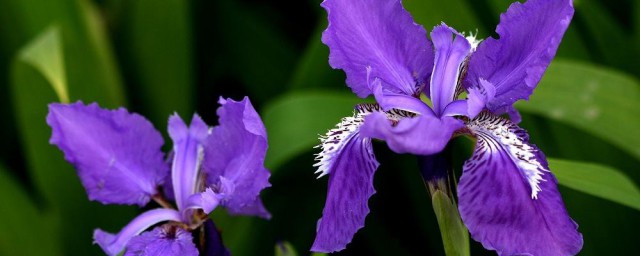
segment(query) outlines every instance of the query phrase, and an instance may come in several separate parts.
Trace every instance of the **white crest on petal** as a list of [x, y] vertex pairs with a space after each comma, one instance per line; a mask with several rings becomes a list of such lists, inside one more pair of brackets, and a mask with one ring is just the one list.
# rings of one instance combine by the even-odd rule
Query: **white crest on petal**
[[478, 32], [476, 29], [475, 35], [473, 32], [469, 32], [469, 35], [465, 37], [468, 42], [470, 43], [471, 47], [471, 52], [475, 52], [475, 51], [477, 47], [482, 41], [482, 39], [477, 39]]
[[[538, 148], [527, 143], [528, 137], [525, 131], [507, 119], [484, 112], [476, 118], [468, 122], [467, 126], [476, 137], [484, 143], [478, 143], [478, 147], [485, 146], [481, 149], [476, 149], [476, 151], [480, 150], [489, 151], [484, 157], [490, 155], [490, 152], [501, 151], [507, 153], [511, 160], [518, 168], [531, 187], [531, 195], [532, 199], [537, 199], [537, 194], [541, 191], [539, 183], [547, 180], [542, 178], [545, 172], [550, 172], [548, 168], [538, 161]], [[482, 157], [469, 159], [465, 164], [471, 168], [484, 158]]]
[[[383, 112], [382, 108], [377, 104], [360, 104], [356, 106], [353, 116], [342, 118], [341, 122], [336, 125], [336, 127], [330, 130], [324, 135], [320, 135], [320, 144], [313, 148], [322, 148], [320, 153], [316, 154], [315, 160], [317, 161], [313, 166], [318, 168], [315, 173], [319, 174], [318, 178], [322, 177], [330, 173], [331, 168], [335, 158], [352, 137], [356, 135], [366, 116], [374, 112]], [[404, 118], [413, 118], [416, 114], [402, 110], [392, 109], [384, 112], [389, 120], [394, 123], [395, 123]], [[369, 150], [368, 154], [371, 155], [371, 159], [374, 159], [372, 149]], [[368, 138], [362, 142], [367, 143]]]

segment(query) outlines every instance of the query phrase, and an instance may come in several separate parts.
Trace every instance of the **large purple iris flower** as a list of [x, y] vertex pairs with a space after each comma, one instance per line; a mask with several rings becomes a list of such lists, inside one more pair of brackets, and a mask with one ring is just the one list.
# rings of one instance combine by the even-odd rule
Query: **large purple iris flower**
[[[371, 138], [384, 140], [394, 152], [418, 155], [423, 161], [442, 151], [454, 135], [466, 135], [475, 138], [477, 142], [473, 155], [464, 165], [457, 189], [460, 215], [474, 239], [502, 255], [573, 255], [580, 251], [583, 242], [576, 223], [569, 217], [557, 188], [557, 181], [549, 170], [545, 156], [536, 146], [528, 142], [528, 134], [517, 125], [519, 116], [513, 105], [518, 99], [527, 99], [538, 83], [554, 55], [574, 12], [571, 0], [530, 0], [525, 3], [515, 3], [502, 15], [497, 30], [499, 37], [478, 41], [472, 36], [467, 37], [444, 24], [436, 26], [431, 32], [429, 41], [425, 29], [414, 22], [399, 0], [326, 0], [321, 4], [328, 12], [329, 25], [321, 39], [330, 49], [329, 63], [332, 67], [346, 71], [348, 86], [360, 97], [374, 96], [378, 104], [358, 104], [354, 116], [345, 118], [323, 138], [317, 165], [320, 176], [329, 174], [329, 187], [322, 218], [318, 221], [316, 238], [311, 250], [322, 252], [332, 252], [344, 249], [358, 229], [363, 228], [369, 209], [366, 202], [374, 192], [373, 176], [378, 164], [372, 151]], [[431, 105], [421, 100], [422, 93], [431, 101]], [[512, 120], [501, 116], [508, 113]], [[426, 163], [423, 169], [435, 165]]]
[[[161, 148], [164, 142], [162, 136], [145, 117], [128, 112], [125, 108], [111, 110], [102, 109], [96, 104], [85, 105], [81, 102], [70, 104], [50, 104], [47, 120], [53, 131], [50, 141], [62, 150], [66, 160], [74, 165], [90, 199], [106, 204], [120, 204], [144, 206], [152, 199], [164, 207], [146, 211], [135, 218], [116, 235], [97, 229], [94, 233], [94, 241], [109, 255], [117, 255], [126, 249], [125, 255], [199, 255], [190, 231], [205, 230], [214, 241], [221, 241], [213, 224], [207, 217], [218, 206], [224, 206], [231, 214], [252, 215], [270, 218], [259, 197], [260, 191], [270, 185], [268, 181], [270, 174], [263, 164], [267, 148], [267, 139], [264, 125], [247, 97], [241, 101], [219, 99], [222, 106], [218, 109], [219, 125], [211, 128], [197, 115], [193, 116], [191, 124], [187, 125], [176, 113], [169, 118], [168, 131], [174, 144], [167, 162]], [[214, 255], [226, 255], [226, 251], [220, 242], [217, 248], [205, 247], [206, 252], [219, 252]], [[166, 198], [175, 199], [176, 209]]]

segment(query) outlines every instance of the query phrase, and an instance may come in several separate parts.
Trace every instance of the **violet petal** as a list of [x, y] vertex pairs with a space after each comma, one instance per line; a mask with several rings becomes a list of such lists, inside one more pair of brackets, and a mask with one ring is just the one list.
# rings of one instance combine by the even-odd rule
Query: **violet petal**
[[207, 175], [207, 186], [214, 187], [221, 187], [221, 177], [225, 178], [234, 185], [235, 193], [231, 196], [226, 197], [222, 204], [231, 214], [250, 215], [257, 215], [264, 218], [270, 218], [270, 214], [264, 208], [259, 197], [260, 191], [270, 185], [268, 181], [270, 173], [264, 166], [264, 160], [267, 148], [267, 137], [265, 128], [260, 118], [247, 97], [240, 101], [220, 99], [221, 106], [217, 111], [219, 118], [219, 125], [214, 127], [205, 145], [204, 169]]
[[155, 224], [166, 221], [181, 221], [181, 214], [175, 210], [169, 209], [153, 209], [139, 215], [123, 228], [119, 233], [115, 234], [108, 233], [98, 229], [95, 230], [93, 235], [94, 243], [97, 243], [103, 250], [106, 254], [111, 256], [118, 255], [127, 245], [131, 239]]
[[160, 226], [162, 227], [157, 227], [150, 231], [141, 234], [131, 239], [126, 248], [125, 256], [198, 256], [199, 253], [194, 243], [191, 233], [175, 226]]
[[137, 204], [143, 207], [157, 191], [157, 187], [163, 183], [169, 171], [168, 166], [164, 161], [161, 147], [164, 143], [162, 137], [149, 121], [140, 115], [129, 113], [126, 109], [108, 110], [100, 108], [96, 103], [85, 106], [81, 101], [70, 104], [50, 103], [47, 122], [52, 129], [50, 143], [59, 147], [64, 153], [66, 160], [75, 166], [82, 183], [88, 194], [89, 199], [98, 201], [104, 204]]
[[459, 208], [461, 217], [474, 239], [482, 243], [486, 249], [495, 250], [501, 255], [576, 255], [583, 245], [582, 235], [577, 231], [577, 225], [569, 216], [557, 187], [557, 181], [549, 170], [545, 157], [535, 145], [528, 143], [528, 136], [525, 131], [509, 121], [493, 115], [484, 113], [470, 122], [468, 127], [477, 138], [477, 143], [473, 156], [465, 164], [458, 186]]
[[485, 79], [495, 86], [495, 97], [487, 105], [488, 109], [497, 114], [501, 114], [518, 99], [527, 99], [537, 85], [547, 67], [555, 55], [557, 49], [574, 13], [573, 5], [571, 0], [530, 0], [523, 4], [518, 2], [513, 3], [506, 12], [501, 15], [500, 23], [495, 31], [500, 35], [500, 39], [488, 38], [481, 43], [470, 59], [468, 73], [464, 83], [467, 88], [481, 86], [478, 79]]
[[190, 126], [187, 126], [181, 118], [176, 114], [170, 116], [168, 127], [168, 132], [174, 143], [173, 150], [174, 157], [171, 171], [174, 195], [178, 209], [182, 210], [186, 209], [187, 200], [192, 194], [196, 193], [198, 188], [197, 184], [200, 173], [200, 168], [203, 151], [203, 144], [208, 134], [208, 127], [198, 115], [194, 115]]
[[329, 25], [323, 34], [322, 40], [330, 49], [329, 64], [336, 69], [343, 69], [347, 75], [347, 83], [359, 97], [365, 97], [373, 93], [369, 87], [370, 79], [380, 78], [386, 90], [407, 95], [415, 95], [417, 91], [427, 83], [433, 64], [433, 50], [423, 27], [415, 23], [410, 15], [402, 6], [400, 0], [326, 0], [320, 5], [327, 10]]

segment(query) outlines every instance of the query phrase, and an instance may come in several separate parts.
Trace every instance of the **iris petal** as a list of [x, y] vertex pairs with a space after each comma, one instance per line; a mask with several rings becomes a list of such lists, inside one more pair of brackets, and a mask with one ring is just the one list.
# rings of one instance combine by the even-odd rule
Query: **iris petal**
[[418, 89], [427, 83], [433, 64], [433, 51], [430, 43], [427, 38], [424, 28], [416, 24], [408, 12], [404, 10], [399, 0], [325, 0], [321, 5], [327, 10], [328, 14], [329, 25], [323, 34], [322, 40], [330, 49], [329, 63], [334, 68], [344, 70], [347, 75], [347, 83], [359, 97], [365, 97], [373, 93], [369, 87], [370, 79], [378, 78], [382, 80], [383, 86], [386, 90], [406, 95], [415, 95]]
[[264, 207], [259, 197], [260, 191], [270, 185], [268, 180], [270, 175], [269, 171], [263, 166], [267, 148], [267, 137], [265, 128], [260, 118], [247, 97], [240, 101], [220, 99], [221, 106], [217, 111], [219, 118], [219, 125], [212, 128], [211, 134], [205, 144], [205, 153], [204, 166], [207, 176], [207, 186], [214, 187], [222, 186], [222, 177], [232, 184], [235, 190], [239, 192], [225, 198], [222, 204], [231, 214], [256, 215], [270, 219], [270, 215]]
[[520, 99], [527, 99], [537, 85], [547, 67], [555, 55], [557, 49], [574, 13], [573, 5], [571, 0], [530, 0], [523, 4], [517, 2], [512, 4], [506, 12], [501, 15], [501, 19], [496, 31], [500, 35], [499, 39], [489, 38], [483, 41], [472, 56], [469, 63], [468, 73], [464, 83], [467, 88], [482, 86], [479, 79], [485, 79], [495, 86], [495, 97], [487, 105], [488, 109], [497, 114], [505, 113], [507, 108]]
[[126, 248], [127, 248], [124, 256], [178, 256], [195, 256], [199, 255], [198, 251], [194, 243], [191, 233], [180, 228], [172, 226], [165, 226], [161, 227], [157, 227], [151, 231], [145, 232], [131, 239]]
[[126, 109], [108, 110], [101, 108], [96, 104], [85, 105], [81, 102], [70, 104], [50, 104], [47, 122], [52, 128], [50, 143], [58, 146], [64, 153], [65, 159], [74, 165], [90, 199], [106, 204], [112, 203], [119, 204], [137, 204], [143, 207], [157, 191], [157, 187], [163, 183], [169, 171], [168, 166], [163, 159], [163, 154], [160, 149], [164, 142], [159, 132], [155, 130], [152, 124], [140, 115], [129, 113]]
[[181, 221], [181, 216], [179, 212], [171, 209], [154, 209], [143, 213], [137, 217], [128, 224], [117, 234], [111, 234], [98, 229], [94, 230], [94, 241], [103, 249], [106, 254], [111, 256], [118, 255], [127, 245], [131, 239], [150, 227], [161, 222], [168, 221]]
[[583, 244], [582, 235], [578, 232], [576, 223], [569, 217], [557, 187], [557, 181], [549, 170], [544, 156], [535, 145], [529, 143], [526, 132], [508, 120], [489, 114], [483, 113], [469, 123], [468, 127], [477, 138], [477, 143], [473, 156], [465, 164], [458, 186], [459, 208], [461, 216], [474, 239], [480, 242], [488, 249], [495, 250], [501, 255], [573, 255], [579, 252]]
[[340, 124], [323, 138], [321, 146], [323, 150], [318, 156], [319, 163], [314, 166], [319, 166], [318, 173], [329, 174], [329, 181], [327, 197], [322, 217], [317, 223], [317, 234], [311, 250], [318, 252], [331, 252], [343, 250], [358, 230], [364, 226], [366, 216], [369, 212], [368, 200], [375, 192], [373, 185], [373, 175], [379, 164], [375, 158], [370, 139], [359, 135], [359, 128], [362, 123], [363, 116], [369, 114], [373, 111], [382, 111], [377, 105], [366, 104], [358, 106], [356, 116], [344, 118]]

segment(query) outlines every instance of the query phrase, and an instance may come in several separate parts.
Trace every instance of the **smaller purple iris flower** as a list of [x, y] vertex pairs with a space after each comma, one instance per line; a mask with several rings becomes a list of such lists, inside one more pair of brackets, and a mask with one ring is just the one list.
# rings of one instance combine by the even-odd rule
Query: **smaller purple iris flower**
[[[502, 16], [496, 31], [499, 37], [477, 41], [474, 36], [465, 36], [443, 23], [433, 28], [428, 39], [425, 29], [414, 22], [399, 0], [326, 0], [321, 4], [327, 11], [329, 24], [321, 39], [330, 48], [329, 63], [333, 68], [344, 70], [347, 76], [346, 83], [359, 97], [375, 96], [377, 103], [358, 105], [353, 116], [345, 118], [322, 138], [316, 165], [321, 176], [330, 174], [326, 203], [317, 227], [317, 235], [311, 251], [330, 252], [343, 250], [358, 230], [363, 227], [369, 210], [367, 201], [374, 194], [373, 175], [379, 164], [374, 157], [371, 139], [382, 139], [396, 153], [410, 153], [418, 156], [423, 175], [428, 182], [443, 177], [441, 170], [432, 170], [441, 165], [441, 153], [453, 136], [466, 135], [477, 141], [473, 156], [465, 163], [457, 188], [460, 216], [473, 237], [488, 249], [497, 251], [501, 255], [573, 255], [580, 251], [583, 241], [576, 224], [569, 216], [557, 188], [557, 181], [550, 171], [544, 155], [528, 138], [527, 133], [517, 125], [520, 118], [513, 105], [517, 100], [528, 99], [553, 57], [574, 13], [572, 0], [530, 0], [525, 3], [513, 3]], [[509, 113], [510, 119], [500, 116]], [[431, 101], [422, 100], [422, 94]]]
[[[90, 199], [105, 204], [118, 204], [144, 206], [153, 200], [163, 207], [152, 209], [139, 215], [115, 235], [96, 228], [93, 240], [109, 255], [117, 255], [124, 250], [124, 255], [198, 255], [199, 251], [194, 242], [192, 231], [204, 232], [215, 244], [208, 244], [200, 250], [213, 253], [207, 255], [228, 255], [214, 226], [207, 215], [219, 206], [225, 207], [231, 214], [260, 216], [269, 219], [270, 215], [264, 207], [259, 196], [261, 190], [270, 186], [268, 179], [270, 174], [263, 164], [267, 148], [266, 128], [246, 96], [242, 101], [219, 99], [221, 106], [218, 110], [219, 126], [208, 127], [198, 115], [194, 115], [189, 126], [176, 113], [169, 118], [168, 131], [174, 145], [166, 161], [161, 148], [164, 143], [162, 136], [148, 120], [123, 108], [115, 110], [102, 109], [96, 104], [85, 105], [81, 102], [70, 104], [50, 103], [47, 123], [53, 128], [50, 143], [56, 145], [63, 151], [66, 160], [74, 165]], [[167, 198], [175, 199], [175, 209]]]

